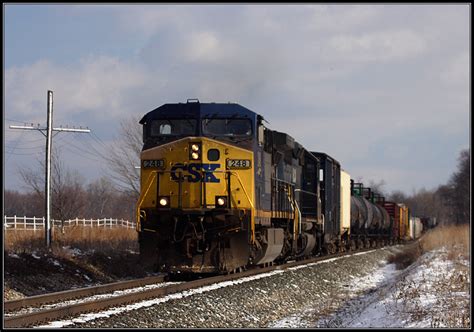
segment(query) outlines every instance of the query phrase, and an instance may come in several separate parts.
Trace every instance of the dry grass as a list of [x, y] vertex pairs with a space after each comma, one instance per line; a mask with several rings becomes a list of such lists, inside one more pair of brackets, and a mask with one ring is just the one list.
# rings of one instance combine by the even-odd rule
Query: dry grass
[[417, 260], [422, 255], [427, 252], [444, 247], [448, 252], [448, 259], [452, 260], [460, 256], [469, 257], [470, 252], [469, 233], [470, 232], [469, 225], [463, 225], [459, 226], [441, 226], [431, 230], [423, 236], [419, 242], [415, 242], [408, 245], [400, 252], [387, 258], [388, 263], [392, 263], [396, 264], [397, 269], [403, 269], [407, 267]]
[[[430, 324], [430, 327], [440, 328], [444, 327], [453, 328], [470, 328], [470, 267], [466, 263], [465, 256], [460, 255], [456, 256], [452, 259], [448, 258], [452, 250], [440, 252], [441, 260], [449, 260], [453, 262], [448, 269], [436, 268], [436, 273], [428, 272], [422, 272], [419, 279], [414, 281], [412, 277], [405, 276], [402, 280], [397, 283], [395, 292], [392, 295], [395, 302], [400, 306], [398, 310], [405, 314], [409, 314], [412, 321], [417, 322], [423, 321]], [[425, 257], [419, 262], [433, 271], [432, 258]], [[451, 243], [444, 242], [441, 246], [446, 248]], [[394, 306], [389, 306], [392, 310]]]
[[[397, 290], [394, 294], [396, 301], [402, 301], [403, 312], [409, 314], [414, 321], [420, 321], [427, 318], [432, 327], [470, 328], [470, 299], [469, 295], [470, 285], [470, 267], [465, 265], [465, 261], [469, 259], [470, 253], [469, 225], [453, 226], [438, 227], [425, 234], [420, 240], [405, 247], [403, 251], [390, 257], [388, 261], [396, 264], [397, 269], [409, 267], [421, 254], [442, 248], [442, 258], [454, 262], [452, 269], [447, 272], [438, 274], [429, 293], [436, 297], [436, 301], [430, 306], [425, 306], [421, 300], [426, 291], [427, 283], [423, 274], [423, 281], [415, 282], [404, 279], [397, 286]], [[430, 261], [422, 261], [422, 264], [430, 264]]]
[[423, 252], [427, 252], [438, 248], [445, 247], [448, 251], [449, 255], [455, 255], [456, 258], [458, 254], [468, 257], [470, 253], [470, 245], [469, 236], [470, 232], [469, 225], [462, 225], [460, 226], [450, 226], [438, 227], [427, 233], [422, 239], [421, 244]]
[[[59, 255], [68, 248], [76, 248], [85, 251], [114, 252], [130, 250], [134, 251], [138, 251], [137, 233], [134, 229], [130, 229], [118, 227], [114, 228], [85, 227], [81, 226], [74, 226], [66, 229], [63, 234], [59, 229], [54, 229], [52, 240], [52, 251]], [[44, 231], [38, 231], [35, 232], [27, 230], [9, 230], [4, 233], [4, 250], [17, 253], [26, 252], [41, 251], [45, 249]]]

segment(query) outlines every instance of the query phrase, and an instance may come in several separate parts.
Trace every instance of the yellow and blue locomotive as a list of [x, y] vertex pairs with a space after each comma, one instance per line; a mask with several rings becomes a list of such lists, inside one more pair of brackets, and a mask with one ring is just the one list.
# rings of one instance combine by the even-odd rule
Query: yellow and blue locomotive
[[[356, 236], [361, 239], [368, 234], [362, 224], [368, 224], [361, 214], [351, 215], [351, 191], [350, 176], [341, 170], [339, 162], [324, 153], [308, 151], [287, 134], [266, 128], [262, 116], [240, 105], [232, 103], [203, 103], [189, 99], [187, 103], [165, 104], [149, 112], [142, 118], [144, 146], [141, 155], [141, 192], [137, 207], [137, 229], [139, 233], [140, 255], [143, 261], [154, 264], [160, 271], [194, 273], [226, 273], [244, 268], [250, 265], [267, 265], [291, 259], [297, 259], [325, 252], [331, 253], [357, 246], [350, 237], [350, 226], [356, 222], [360, 229]], [[378, 221], [379, 225], [390, 225], [387, 214], [380, 213]]]

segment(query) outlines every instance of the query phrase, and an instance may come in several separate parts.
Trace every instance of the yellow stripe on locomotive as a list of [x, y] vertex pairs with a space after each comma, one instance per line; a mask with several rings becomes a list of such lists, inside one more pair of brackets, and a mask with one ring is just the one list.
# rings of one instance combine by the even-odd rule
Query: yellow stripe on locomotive
[[254, 191], [250, 189], [254, 187], [253, 152], [205, 137], [188, 137], [146, 150], [141, 153], [141, 194], [139, 209], [172, 209], [193, 210], [208, 208], [232, 208], [252, 211], [254, 204]]

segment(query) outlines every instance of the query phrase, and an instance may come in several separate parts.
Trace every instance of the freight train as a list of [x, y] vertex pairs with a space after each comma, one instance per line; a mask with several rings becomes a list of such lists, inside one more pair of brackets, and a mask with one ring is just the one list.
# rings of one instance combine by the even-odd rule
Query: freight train
[[143, 127], [143, 148], [141, 154], [140, 196], [137, 205], [137, 227], [141, 258], [144, 263], [153, 264], [157, 270], [172, 273], [230, 273], [252, 266], [265, 266], [320, 255], [397, 243], [410, 237], [409, 208], [403, 204], [385, 201], [384, 197], [352, 179], [335, 158], [323, 152], [308, 150], [287, 134], [268, 128], [262, 116], [238, 104], [232, 103], [201, 103], [197, 100], [189, 100], [185, 103], [165, 104], [145, 114], [140, 123]]

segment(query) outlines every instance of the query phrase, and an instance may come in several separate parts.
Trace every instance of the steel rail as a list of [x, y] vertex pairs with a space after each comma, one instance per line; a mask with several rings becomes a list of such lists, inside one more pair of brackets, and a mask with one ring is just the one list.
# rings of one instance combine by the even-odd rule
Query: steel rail
[[139, 279], [115, 282], [102, 285], [88, 287], [77, 289], [38, 295], [15, 300], [5, 301], [4, 304], [4, 312], [11, 312], [26, 307], [33, 307], [56, 302], [59, 301], [63, 301], [85, 297], [136, 287], [162, 282], [164, 281], [165, 275], [160, 275], [158, 276], [153, 276]]
[[360, 253], [381, 248], [369, 248], [353, 251], [349, 251], [330, 255], [320, 256], [304, 260], [295, 261], [280, 265], [276, 265], [265, 267], [261, 267], [245, 271], [239, 273], [215, 276], [178, 284], [174, 284], [169, 286], [122, 295], [114, 297], [79, 303], [51, 309], [13, 316], [4, 317], [4, 325], [6, 328], [17, 327], [29, 327], [37, 325], [41, 323], [78, 315], [84, 313], [105, 310], [111, 307], [115, 307], [159, 297], [212, 284], [256, 275], [276, 270], [284, 270], [291, 267], [302, 265], [344, 256], [356, 253]]

